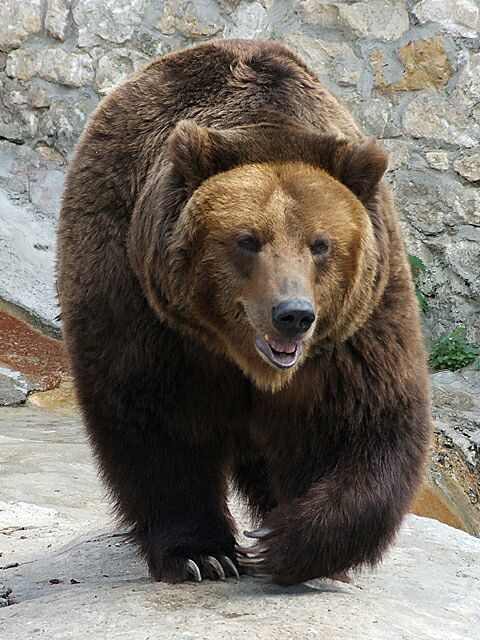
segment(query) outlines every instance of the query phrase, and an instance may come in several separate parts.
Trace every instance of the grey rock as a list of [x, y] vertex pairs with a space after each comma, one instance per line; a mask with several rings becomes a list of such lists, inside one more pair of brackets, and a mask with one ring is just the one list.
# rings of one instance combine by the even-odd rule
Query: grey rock
[[[477, 107], [480, 100], [480, 53], [476, 52], [470, 52], [464, 51], [461, 56], [461, 70], [456, 84], [452, 92], [452, 98], [455, 102], [459, 102], [465, 109]], [[477, 123], [480, 119], [480, 117], [477, 110]], [[477, 130], [477, 141], [479, 136]]]
[[374, 37], [380, 40], [388, 40], [397, 39], [407, 31], [410, 25], [406, 2], [397, 0], [364, 0], [350, 4], [339, 4], [339, 9], [340, 15], [353, 32], [357, 34], [361, 37]]
[[415, 138], [422, 138], [433, 139], [455, 145], [470, 147], [476, 146], [480, 137], [480, 123], [471, 118], [469, 112], [455, 101], [450, 101], [447, 96], [436, 93], [425, 93], [416, 97], [408, 104], [403, 116], [403, 124], [405, 132]]
[[53, 218], [58, 214], [60, 207], [60, 202], [63, 185], [64, 173], [58, 169], [57, 163], [53, 164], [46, 161], [45, 156], [38, 153], [25, 145], [20, 146], [0, 140], [0, 184], [12, 194], [12, 204], [33, 203], [41, 215], [39, 220], [40, 224], [44, 217]]
[[427, 175], [420, 171], [413, 171], [407, 174], [403, 172], [398, 176], [397, 187], [398, 205], [404, 205], [402, 209], [414, 226], [418, 223], [419, 229], [423, 229], [424, 233], [432, 235], [447, 228], [453, 232], [458, 225], [465, 224], [478, 225], [480, 217], [480, 194], [477, 188], [464, 186], [452, 179], [445, 181], [435, 174]]
[[35, 86], [32, 82], [29, 87], [27, 100], [29, 105], [34, 108], [40, 108], [48, 106], [51, 104], [51, 98], [48, 94], [46, 90], [39, 86]]
[[149, 61], [148, 57], [138, 52], [123, 48], [108, 51], [98, 59], [96, 75], [96, 82], [99, 92], [103, 94], [108, 92], [134, 72], [143, 66]]
[[4, 366], [0, 366], [0, 406], [18, 405], [25, 402], [29, 392], [33, 390], [35, 386], [29, 379], [20, 373]]
[[453, 372], [447, 371], [441, 371], [431, 376], [432, 388], [433, 414], [435, 421], [436, 431], [446, 436], [461, 454], [463, 463], [466, 471], [470, 469], [476, 474], [476, 479], [480, 473], [480, 448], [477, 444], [478, 434], [480, 427], [480, 371], [470, 367]]
[[8, 606], [15, 603], [15, 601], [12, 595], [12, 590], [8, 587], [5, 585], [0, 583], [0, 607]]
[[480, 413], [480, 371], [475, 371], [466, 369], [458, 371], [441, 371], [431, 376], [432, 390], [432, 398], [433, 404], [437, 407], [448, 407], [461, 410], [476, 410]]
[[437, 150], [435, 151], [430, 151], [425, 153], [425, 156], [430, 167], [437, 170], [443, 171], [447, 171], [449, 168], [448, 152], [443, 150]]
[[259, 2], [245, 2], [240, 5], [233, 13], [231, 17], [231, 24], [225, 29], [224, 33], [225, 37], [250, 38], [261, 37], [269, 37], [272, 30], [272, 26], [269, 22], [268, 17], [268, 13], [264, 6]]
[[435, 22], [441, 24], [445, 29], [453, 34], [463, 36], [469, 38], [474, 38], [478, 37], [480, 29], [480, 12], [478, 3], [473, 0], [422, 0], [413, 6], [413, 12], [420, 22]]
[[380, 97], [370, 98], [365, 100], [360, 98], [356, 95], [352, 96], [345, 96], [344, 100], [365, 133], [370, 136], [376, 138], [390, 137], [395, 132], [396, 128], [393, 122], [392, 113], [392, 107], [388, 100]]
[[[65, 159], [62, 154], [55, 150], [41, 143], [40, 143], [35, 147], [35, 151], [46, 160], [54, 163], [59, 166], [65, 166]], [[60, 178], [60, 183], [63, 179], [63, 175], [61, 180]]]
[[471, 152], [463, 152], [456, 158], [453, 164], [454, 170], [468, 180], [473, 182], [480, 180], [480, 152], [476, 151]]
[[12, 107], [25, 106], [29, 106], [35, 108], [40, 108], [48, 106], [51, 102], [51, 98], [43, 88], [33, 85], [28, 87], [24, 86], [20, 86], [17, 82], [18, 89], [5, 93], [5, 103]]
[[55, 214], [59, 211], [64, 175], [59, 166], [26, 146], [0, 141], [0, 274], [0, 297], [21, 307], [48, 324], [58, 326], [54, 318], [58, 313], [55, 286], [54, 262], [55, 258], [56, 228]]
[[58, 313], [55, 285], [54, 260], [55, 260], [56, 226], [54, 220], [43, 216], [31, 205], [16, 203], [10, 200], [4, 191], [0, 189], [0, 271], [3, 275], [0, 279], [0, 297], [26, 310], [48, 324], [56, 326], [55, 317]]
[[28, 104], [28, 90], [22, 87], [18, 90], [9, 92], [4, 94], [4, 99], [7, 103], [7, 104], [16, 106], [19, 105], [24, 105]]
[[57, 82], [68, 86], [79, 87], [92, 82], [94, 77], [93, 63], [89, 55], [78, 53], [72, 53], [60, 48], [42, 49], [17, 50], [10, 53], [7, 59], [6, 72], [9, 77], [13, 77], [19, 80], [29, 80], [38, 75], [48, 81]]
[[147, 0], [80, 0], [73, 7], [73, 16], [78, 29], [78, 43], [80, 47], [87, 47], [109, 42], [121, 44], [130, 40], [141, 22], [143, 13], [147, 5]]
[[409, 29], [409, 19], [406, 2], [398, 0], [365, 0], [353, 3], [335, 2], [325, 2], [321, 0], [304, 0], [299, 3], [307, 22], [313, 24], [333, 29], [345, 29], [360, 37], [373, 37], [385, 41], [398, 38]]
[[31, 35], [37, 33], [41, 30], [42, 0], [9, 0], [7, 3], [3, 4], [0, 13], [0, 51], [9, 51], [19, 46]]
[[393, 138], [389, 139], [385, 138], [381, 140], [381, 146], [387, 150], [389, 154], [389, 160], [388, 167], [389, 171], [394, 171], [401, 168], [406, 168], [409, 166], [409, 162], [411, 150], [409, 144], [401, 139]]
[[71, 0], [48, 0], [47, 9], [45, 19], [45, 26], [48, 32], [54, 37], [63, 41], [66, 35], [68, 24], [68, 19], [70, 11]]
[[473, 337], [480, 337], [480, 327], [475, 318], [475, 301], [479, 297], [480, 269], [480, 256], [478, 250], [478, 230], [480, 210], [480, 192], [472, 187], [466, 187], [451, 179], [446, 181], [443, 173], [428, 175], [418, 170], [407, 172], [399, 169], [395, 174], [393, 183], [395, 198], [401, 219], [409, 252], [422, 258], [427, 266], [421, 288], [427, 299], [430, 311], [424, 316], [427, 327], [436, 334], [436, 326], [439, 321], [444, 329], [456, 323], [469, 325]]
[[332, 81], [341, 86], [358, 85], [363, 72], [363, 63], [355, 54], [351, 46], [346, 43], [340, 43], [323, 40], [309, 36], [300, 32], [290, 32], [283, 35], [283, 40], [307, 62], [323, 81]]
[[34, 136], [37, 130], [37, 116], [29, 111], [19, 110], [13, 113], [0, 105], [0, 137], [13, 142], [22, 143], [29, 137]]
[[71, 153], [73, 147], [84, 128], [90, 114], [96, 106], [96, 100], [80, 97], [76, 99], [54, 99], [49, 109], [43, 113], [40, 119], [39, 127], [44, 134], [52, 138], [58, 151], [67, 156]]
[[302, 12], [304, 21], [310, 25], [321, 26], [327, 29], [341, 29], [343, 26], [338, 5], [341, 4], [336, 2], [326, 2], [323, 0], [301, 0], [299, 3], [299, 8]]
[[160, 32], [166, 35], [181, 34], [194, 40], [213, 36], [219, 34], [223, 29], [225, 25], [218, 8], [215, 3], [210, 0], [165, 0], [164, 5], [163, 14], [161, 20], [154, 25]]

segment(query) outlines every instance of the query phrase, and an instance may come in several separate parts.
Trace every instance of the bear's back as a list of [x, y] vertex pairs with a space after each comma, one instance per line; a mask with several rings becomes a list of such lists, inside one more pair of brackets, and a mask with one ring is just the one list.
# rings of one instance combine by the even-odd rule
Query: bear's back
[[[112, 183], [116, 196], [121, 193], [127, 209], [131, 208], [152, 164], [161, 160], [163, 144], [178, 120], [189, 118], [204, 126], [223, 128], [265, 121], [267, 112], [272, 111], [292, 117], [325, 133], [336, 134], [358, 141], [362, 135], [348, 111], [318, 80], [313, 72], [289, 49], [280, 43], [261, 40], [218, 40], [170, 54], [150, 63], [113, 91], [100, 103], [78, 145], [70, 173], [73, 178], [81, 174], [81, 181], [100, 178], [99, 172]], [[84, 170], [86, 165], [95, 167], [94, 176]]]

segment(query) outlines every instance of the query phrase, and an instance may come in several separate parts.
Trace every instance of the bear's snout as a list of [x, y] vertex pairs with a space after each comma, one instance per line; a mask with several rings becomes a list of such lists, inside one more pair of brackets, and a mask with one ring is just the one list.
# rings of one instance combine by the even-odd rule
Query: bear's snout
[[315, 319], [315, 312], [313, 307], [309, 300], [302, 298], [300, 299], [288, 299], [281, 302], [272, 308], [272, 323], [276, 330], [283, 336], [290, 338], [297, 338], [303, 335], [309, 330]]

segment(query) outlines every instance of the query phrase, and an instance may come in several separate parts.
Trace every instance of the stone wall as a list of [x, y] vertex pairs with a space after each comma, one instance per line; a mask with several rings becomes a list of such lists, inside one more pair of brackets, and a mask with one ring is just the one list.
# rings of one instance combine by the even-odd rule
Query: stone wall
[[472, 337], [480, 328], [474, 318], [479, 306], [480, 172], [480, 55], [479, 51], [480, 9], [479, 0], [360, 0], [356, 1], [284, 0], [236, 1], [217, 0], [5, 0], [0, 15], [0, 297], [26, 308], [47, 323], [54, 324], [54, 234], [65, 170], [74, 145], [95, 105], [111, 88], [149, 60], [170, 51], [216, 37], [271, 37], [284, 41], [297, 51], [322, 79], [347, 104], [367, 133], [379, 139], [391, 153], [389, 179], [394, 189], [409, 251], [422, 259], [428, 268], [420, 285], [430, 308], [424, 319], [433, 336], [457, 323], [466, 324]]

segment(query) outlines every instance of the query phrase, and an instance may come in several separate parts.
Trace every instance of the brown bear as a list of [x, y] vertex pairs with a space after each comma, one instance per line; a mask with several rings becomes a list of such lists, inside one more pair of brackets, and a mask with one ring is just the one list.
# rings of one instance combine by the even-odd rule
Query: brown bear
[[[417, 306], [398, 222], [383, 175], [388, 163], [384, 151], [362, 134], [347, 111], [288, 47], [270, 41], [225, 40], [206, 43], [153, 61], [109, 94], [97, 108], [80, 140], [68, 174], [59, 229], [58, 279], [64, 334], [88, 435], [121, 519], [129, 526], [155, 580], [174, 581], [232, 576], [239, 570], [286, 585], [319, 577], [344, 575], [348, 569], [377, 563], [396, 533], [421, 477], [431, 428], [427, 369]], [[226, 504], [229, 481], [244, 495], [259, 529], [249, 534], [257, 541], [252, 548], [235, 548], [235, 524]]]

